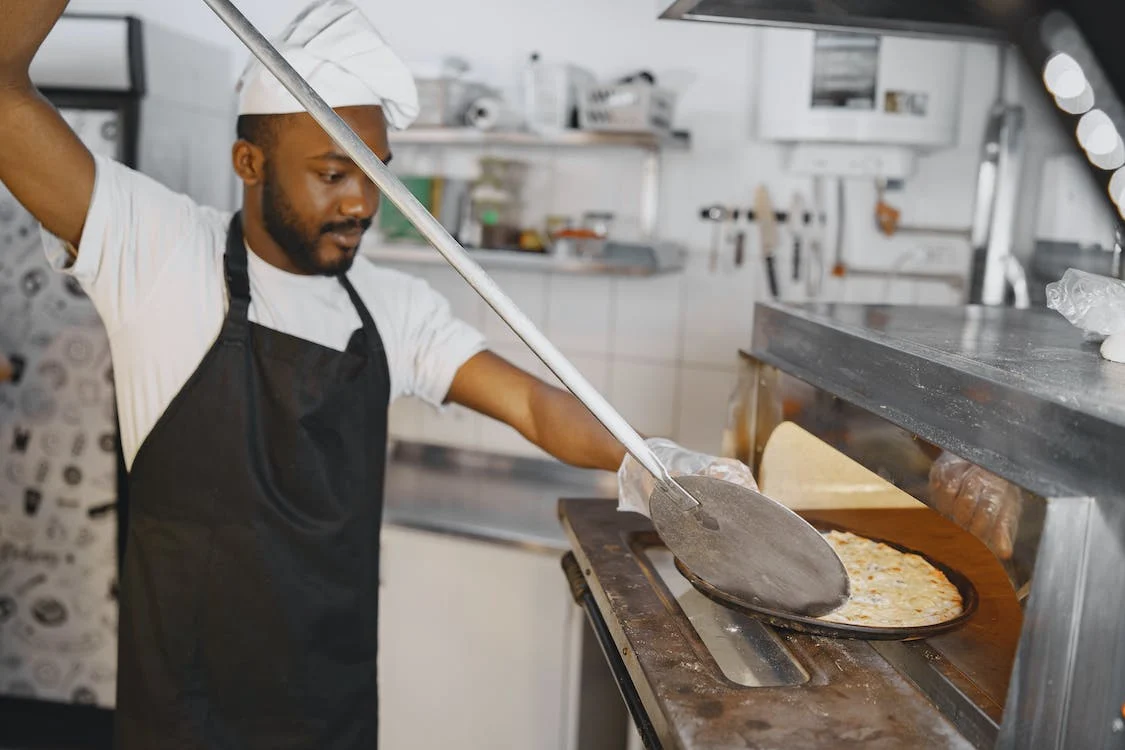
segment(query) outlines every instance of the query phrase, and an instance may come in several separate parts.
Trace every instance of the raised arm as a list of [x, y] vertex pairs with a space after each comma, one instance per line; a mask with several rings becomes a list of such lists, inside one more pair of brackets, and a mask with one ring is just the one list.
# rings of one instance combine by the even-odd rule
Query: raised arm
[[95, 166], [92, 155], [56, 110], [32, 85], [29, 74], [31, 61], [67, 5], [67, 0], [0, 0], [0, 103], [0, 179], [20, 202], [53, 234], [77, 247], [80, 241], [94, 186]]

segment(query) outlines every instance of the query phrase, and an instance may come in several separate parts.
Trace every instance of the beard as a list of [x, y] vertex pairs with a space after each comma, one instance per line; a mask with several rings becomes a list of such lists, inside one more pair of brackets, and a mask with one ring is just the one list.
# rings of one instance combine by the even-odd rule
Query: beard
[[359, 230], [366, 231], [372, 223], [371, 219], [354, 219], [311, 227], [308, 222], [302, 221], [290, 200], [271, 173], [267, 172], [263, 186], [262, 201], [263, 222], [267, 231], [297, 269], [306, 274], [332, 276], [347, 273], [354, 260], [354, 255], [343, 255], [336, 261], [326, 262], [320, 259], [317, 250], [321, 238], [328, 233]]

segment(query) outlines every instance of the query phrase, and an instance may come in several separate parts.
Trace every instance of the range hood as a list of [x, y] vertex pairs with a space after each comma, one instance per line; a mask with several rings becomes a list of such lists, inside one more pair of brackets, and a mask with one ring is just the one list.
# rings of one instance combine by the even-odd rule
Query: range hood
[[675, 0], [661, 13], [661, 18], [722, 23], [861, 31], [875, 31], [905, 35], [937, 36], [973, 39], [1000, 40], [1004, 35], [988, 23], [971, 0]]

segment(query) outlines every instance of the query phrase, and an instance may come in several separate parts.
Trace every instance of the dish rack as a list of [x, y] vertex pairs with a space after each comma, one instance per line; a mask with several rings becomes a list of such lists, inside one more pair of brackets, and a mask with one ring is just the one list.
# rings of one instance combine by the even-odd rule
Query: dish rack
[[591, 87], [584, 92], [580, 109], [580, 127], [586, 130], [620, 132], [651, 132], [668, 134], [672, 132], [676, 102], [675, 94], [670, 90], [642, 82], [603, 85]]

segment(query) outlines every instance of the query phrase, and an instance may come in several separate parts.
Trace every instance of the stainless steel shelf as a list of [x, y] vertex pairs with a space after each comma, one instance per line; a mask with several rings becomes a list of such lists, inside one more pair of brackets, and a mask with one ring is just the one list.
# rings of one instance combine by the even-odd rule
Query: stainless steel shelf
[[637, 148], [647, 150], [687, 150], [690, 146], [690, 135], [682, 131], [668, 136], [662, 136], [651, 133], [626, 133], [567, 130], [556, 134], [544, 135], [519, 131], [481, 131], [471, 128], [454, 128], [420, 127], [391, 133], [391, 145], [484, 146], [532, 147], [606, 147]]
[[[615, 245], [623, 250], [615, 254], [612, 243], [606, 257], [579, 257], [504, 250], [470, 249], [470, 254], [484, 269], [513, 270], [576, 275], [603, 275], [645, 277], [679, 272], [683, 270], [685, 251], [678, 246], [666, 243], [658, 243], [647, 245]], [[373, 243], [362, 252], [374, 262], [443, 265], [447, 263], [443, 256], [430, 246], [418, 244], [381, 244]]]

